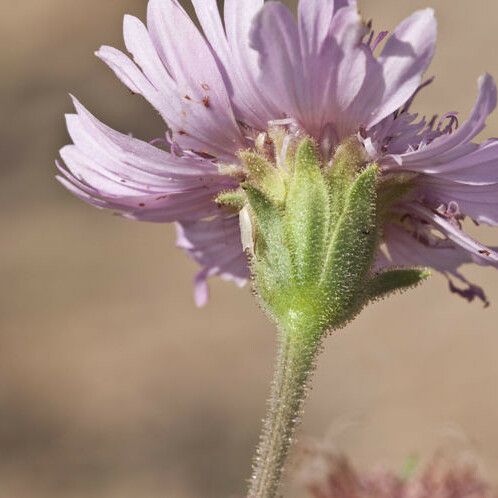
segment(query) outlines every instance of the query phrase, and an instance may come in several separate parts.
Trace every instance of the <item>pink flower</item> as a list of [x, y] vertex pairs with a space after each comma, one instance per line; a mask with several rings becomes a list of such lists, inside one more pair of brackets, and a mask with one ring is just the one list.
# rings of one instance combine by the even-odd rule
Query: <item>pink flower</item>
[[124, 41], [132, 58], [113, 48], [103, 46], [97, 53], [131, 91], [141, 95], [160, 113], [169, 128], [163, 147], [156, 141], [148, 143], [110, 129], [95, 118], [75, 100], [76, 113], [66, 117], [72, 143], [60, 151], [66, 168], [61, 167], [60, 181], [77, 196], [98, 207], [115, 210], [132, 219], [160, 222], [178, 222], [179, 244], [203, 267], [196, 279], [196, 302], [203, 305], [207, 298], [207, 278], [216, 274], [242, 285], [248, 277], [247, 262], [241, 246], [238, 214], [215, 203], [218, 194], [237, 187], [244, 175], [238, 153], [256, 146], [258, 138], [275, 123], [292, 123], [293, 129], [316, 138], [327, 161], [342, 141], [356, 134], [369, 160], [378, 162], [386, 180], [399, 174], [410, 175], [411, 192], [395, 206], [390, 223], [385, 228], [385, 247], [379, 257], [379, 266], [430, 266], [469, 285], [461, 290], [450, 281], [450, 288], [470, 300], [477, 296], [486, 301], [482, 290], [468, 283], [458, 268], [467, 262], [497, 266], [498, 254], [469, 237], [462, 229], [463, 218], [492, 225], [498, 224], [498, 141], [491, 140], [479, 145], [473, 142], [496, 103], [496, 86], [488, 74], [479, 79], [479, 98], [468, 120], [459, 127], [455, 113], [426, 121], [409, 112], [413, 99], [424, 84], [422, 77], [431, 60], [436, 42], [436, 24], [432, 9], [420, 10], [401, 23], [384, 43], [385, 31], [376, 35], [359, 17], [355, 0], [300, 0], [297, 22], [287, 8], [278, 2], [258, 0], [225, 0], [223, 24], [215, 0], [192, 0], [204, 33], [200, 32], [176, 0], [149, 0], [147, 26], [133, 16], [124, 17]]

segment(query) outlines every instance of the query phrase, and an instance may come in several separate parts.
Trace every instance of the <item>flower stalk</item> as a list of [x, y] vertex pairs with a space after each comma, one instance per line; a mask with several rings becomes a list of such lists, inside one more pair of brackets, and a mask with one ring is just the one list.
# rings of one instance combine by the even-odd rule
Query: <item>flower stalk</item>
[[279, 339], [279, 349], [276, 366], [268, 408], [268, 414], [263, 426], [263, 430], [254, 461], [254, 468], [248, 497], [253, 498], [266, 498], [276, 495], [282, 475], [283, 468], [293, 441], [295, 430], [300, 420], [307, 389], [319, 349], [321, 335], [319, 331], [303, 330], [282, 330]]

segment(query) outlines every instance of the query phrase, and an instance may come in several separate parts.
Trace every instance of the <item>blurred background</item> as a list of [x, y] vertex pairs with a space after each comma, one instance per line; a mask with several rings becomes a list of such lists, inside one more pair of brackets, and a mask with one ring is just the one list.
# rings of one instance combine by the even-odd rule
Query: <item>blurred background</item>
[[[200, 311], [193, 306], [191, 282], [196, 267], [174, 245], [174, 227], [127, 221], [90, 207], [69, 195], [54, 179], [57, 150], [68, 141], [62, 116], [71, 110], [68, 92], [75, 93], [104, 123], [147, 140], [162, 135], [164, 127], [154, 111], [127, 91], [92, 53], [101, 43], [122, 47], [121, 22], [124, 13], [145, 17], [146, 0], [25, 0], [18, 2], [1, 1], [0, 95], [0, 183], [0, 498], [216, 498], [243, 495], [267, 394], [274, 351], [274, 331], [261, 314], [248, 291], [214, 280], [210, 304]], [[321, 359], [304, 421], [303, 437], [324, 437], [363, 466], [381, 462], [399, 469], [409, 454], [423, 458], [442, 447], [477, 458], [491, 479], [498, 483], [498, 326], [498, 280], [495, 271], [470, 267], [466, 274], [484, 286], [493, 305], [485, 310], [480, 303], [469, 304], [449, 293], [444, 279], [438, 276], [414, 292], [371, 306], [350, 327], [331, 338]], [[452, 0], [361, 0], [364, 17], [374, 19], [376, 27], [391, 29], [414, 9], [434, 5], [440, 22], [438, 51], [430, 72], [438, 77], [416, 102], [416, 109], [425, 114], [459, 110], [466, 116], [476, 96], [476, 78], [486, 70], [498, 77], [497, 0]], [[482, 228], [479, 232], [482, 240], [498, 245], [498, 233]], [[490, 121], [487, 136], [498, 136], [497, 114]], [[303, 496], [291, 488], [286, 496]]]

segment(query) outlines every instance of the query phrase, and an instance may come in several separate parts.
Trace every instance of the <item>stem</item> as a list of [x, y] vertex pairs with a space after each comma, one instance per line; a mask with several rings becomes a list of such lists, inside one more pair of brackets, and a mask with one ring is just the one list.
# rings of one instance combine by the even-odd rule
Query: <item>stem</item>
[[277, 360], [268, 408], [254, 462], [250, 488], [247, 498], [272, 498], [276, 496], [287, 457], [294, 438], [296, 428], [300, 421], [302, 412], [302, 406], [306, 396], [308, 382], [313, 371], [316, 355], [319, 348], [321, 334], [311, 333], [307, 331], [297, 334], [292, 331], [284, 331], [281, 335]]

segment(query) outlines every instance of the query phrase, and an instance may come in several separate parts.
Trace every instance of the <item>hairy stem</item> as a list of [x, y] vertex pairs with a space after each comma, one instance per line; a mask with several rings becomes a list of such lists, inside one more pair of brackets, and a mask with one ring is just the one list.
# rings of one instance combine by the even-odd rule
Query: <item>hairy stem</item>
[[282, 332], [270, 399], [268, 405], [268, 412], [264, 423], [259, 445], [256, 453], [248, 498], [274, 498], [277, 493], [288, 454], [294, 438], [296, 428], [300, 421], [303, 403], [306, 396], [308, 382], [313, 370], [316, 356], [320, 342], [319, 335], [308, 331], [297, 333], [291, 330]]

